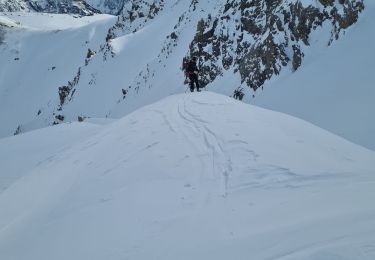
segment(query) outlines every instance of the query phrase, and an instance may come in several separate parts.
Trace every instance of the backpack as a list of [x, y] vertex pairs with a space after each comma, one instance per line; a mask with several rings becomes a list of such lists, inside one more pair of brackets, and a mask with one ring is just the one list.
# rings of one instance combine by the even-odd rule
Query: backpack
[[184, 58], [183, 61], [183, 67], [184, 73], [186, 78], [189, 77], [189, 72], [188, 70], [190, 61]]

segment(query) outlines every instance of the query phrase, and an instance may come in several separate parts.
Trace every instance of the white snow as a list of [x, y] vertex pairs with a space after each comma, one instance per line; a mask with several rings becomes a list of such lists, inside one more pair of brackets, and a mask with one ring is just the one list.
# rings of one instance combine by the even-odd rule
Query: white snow
[[0, 25], [10, 26], [17, 27], [19, 26], [19, 24], [11, 19], [8, 19], [10, 18], [4, 16], [0, 16]]
[[[101, 52], [108, 30], [117, 21], [115, 16], [97, 15], [86, 17], [33, 13], [0, 13], [0, 23], [16, 28], [1, 28], [0, 35], [0, 208], [0, 259], [11, 260], [71, 259], [110, 260], [178, 259], [335, 260], [375, 260], [375, 152], [365, 148], [375, 149], [374, 93], [375, 73], [374, 0], [365, 0], [366, 10], [358, 22], [328, 48], [329, 31], [324, 28], [314, 33], [301, 68], [295, 73], [285, 71], [266, 84], [263, 91], [253, 92], [246, 88], [245, 102], [253, 103], [279, 112], [245, 104], [211, 92], [179, 94], [185, 91], [181, 62], [196, 31], [197, 22], [218, 10], [224, 4], [219, 1], [199, 1], [196, 12], [189, 12], [190, 0], [169, 0], [159, 15], [144, 24], [129, 25], [129, 33], [109, 41], [115, 55], [106, 59]], [[230, 69], [206, 88], [228, 96], [241, 84], [239, 76]], [[59, 111], [58, 87], [67, 85], [76, 74], [79, 67], [81, 72], [74, 97]], [[85, 118], [84, 122], [47, 127], [60, 112], [67, 121], [77, 121], [78, 116]], [[89, 48], [96, 53], [86, 66], [85, 59]], [[26, 133], [11, 137], [19, 124]], [[173, 32], [179, 37], [175, 41], [167, 37]], [[103, 8], [104, 2], [95, 0]], [[129, 90], [123, 98], [123, 89]], [[303, 0], [305, 6], [311, 1]]]
[[113, 18], [113, 16], [101, 14], [102, 15], [83, 16], [64, 14], [35, 13], [21, 12], [2, 12], [0, 17], [0, 21], [4, 19], [10, 20], [19, 25], [27, 29], [36, 30], [61, 30], [81, 27], [94, 23], [92, 22], [104, 21]]
[[[6, 171], [1, 170], [0, 179], [11, 172], [18, 176], [0, 194], [0, 259], [14, 260], [65, 259], [172, 259], [267, 259], [290, 260], [375, 259], [375, 205], [373, 201], [375, 194], [375, 152], [360, 147], [302, 120], [283, 114], [244, 104], [227, 97], [207, 92], [171, 96], [159, 102], [143, 108], [109, 125], [95, 126], [84, 123], [56, 126], [0, 140], [0, 165], [6, 165]], [[42, 144], [47, 136], [51, 142]], [[11, 146], [11, 152], [5, 156]]]
[[6, 138], [0, 140], [0, 154], [2, 158], [1, 162], [0, 185], [0, 193], [20, 178], [27, 174], [32, 169], [43, 163], [53, 159], [55, 154], [60, 152], [76, 142], [81, 141], [88, 135], [92, 134], [98, 127], [93, 124], [81, 123], [73, 123], [60, 125], [54, 127], [44, 128], [34, 132], [30, 132], [23, 135]]
[[[98, 118], [119, 118], [145, 105], [159, 100], [171, 94], [184, 92], [187, 87], [183, 85], [184, 76], [181, 67], [182, 59], [187, 53], [188, 47], [196, 31], [196, 23], [210, 14], [214, 15], [223, 3], [216, 1], [202, 1], [198, 3], [196, 12], [189, 12], [190, 1], [168, 0], [161, 13], [134, 33], [130, 23], [128, 33], [110, 41], [116, 56], [105, 59], [99, 50], [105, 41], [107, 31], [114, 24], [116, 17], [98, 16], [82, 18], [66, 15], [16, 13], [12, 17], [8, 13], [6, 17], [24, 26], [27, 30], [13, 30], [6, 33], [4, 43], [0, 47], [0, 79], [0, 120], [7, 123], [0, 127], [0, 137], [12, 135], [20, 124], [23, 132], [43, 127], [53, 122], [56, 110], [59, 105], [58, 88], [65, 85], [77, 75], [78, 68], [82, 67], [80, 80], [75, 88], [76, 92], [73, 99], [65, 104], [62, 113], [67, 121], [76, 121], [78, 116], [84, 116]], [[264, 92], [258, 91], [253, 101], [251, 91], [245, 86], [245, 102], [252, 103], [299, 117], [373, 150], [375, 149], [375, 127], [371, 112], [375, 109], [373, 100], [375, 96], [372, 86], [375, 81], [372, 71], [375, 64], [372, 58], [374, 39], [372, 31], [374, 6], [370, 1], [366, 1], [366, 10], [357, 24], [349, 28], [333, 46], [327, 47], [330, 31], [325, 28], [316, 31], [311, 37], [311, 46], [303, 51], [307, 54], [300, 70], [296, 73], [288, 72], [286, 68], [280, 77], [274, 77], [264, 88]], [[232, 96], [233, 90], [241, 86], [240, 77], [230, 69], [206, 88], [211, 91]], [[97, 53], [87, 66], [83, 66], [88, 47]], [[179, 36], [175, 42], [168, 37], [173, 31]], [[123, 88], [128, 90], [125, 100], [122, 94]], [[23, 76], [19, 77], [21, 71]]]
[[25, 28], [6, 31], [4, 42], [0, 47], [1, 58], [0, 63], [0, 119], [5, 123], [0, 125], [0, 137], [12, 135], [19, 124], [22, 122], [28, 126], [30, 130], [47, 126], [46, 120], [34, 121], [40, 112], [41, 116], [51, 113], [59, 102], [58, 88], [67, 85], [68, 81], [77, 73], [78, 67], [83, 66], [88, 49], [96, 50], [101, 45], [109, 27], [114, 24], [116, 18], [108, 15], [97, 15], [85, 18], [75, 18], [69, 15], [57, 15], [30, 13], [26, 13], [18, 15], [14, 14], [6, 17], [20, 23]]

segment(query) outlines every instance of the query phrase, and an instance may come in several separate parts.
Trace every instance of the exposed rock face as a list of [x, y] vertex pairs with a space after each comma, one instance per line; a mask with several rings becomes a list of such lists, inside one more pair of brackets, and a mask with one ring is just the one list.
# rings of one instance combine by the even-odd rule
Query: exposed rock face
[[68, 101], [71, 101], [74, 95], [76, 89], [73, 88], [79, 83], [79, 82], [81, 74], [81, 67], [80, 67], [77, 72], [73, 80], [69, 81], [67, 85], [59, 87], [58, 90], [59, 97], [60, 101], [60, 104], [58, 110], [60, 110], [61, 111], [63, 106], [67, 100], [68, 98]]
[[127, 1], [123, 6], [121, 12], [118, 17], [118, 20], [114, 27], [111, 28], [107, 40], [124, 34], [137, 31], [146, 25], [150, 21], [163, 9], [166, 0], [134, 0], [132, 1]]
[[[247, 92], [247, 86], [255, 90], [263, 85], [266, 81], [286, 68], [295, 71], [303, 64], [304, 53], [311, 43], [311, 33], [323, 26], [331, 32], [331, 36], [327, 38], [327, 45], [339, 38], [343, 30], [355, 23], [364, 7], [362, 0], [315, 0], [305, 1], [291, 0], [227, 0], [213, 1], [208, 4], [207, 0], [162, 0], [124, 0], [116, 23], [109, 29], [103, 42], [98, 49], [88, 49], [83, 65], [77, 69], [77, 73], [69, 77], [64, 85], [56, 86], [59, 99], [52, 116], [42, 114], [43, 118], [48, 117], [45, 121], [55, 124], [74, 118], [85, 113], [78, 111], [74, 114], [68, 109], [69, 103], [79, 95], [81, 91], [75, 91], [81, 87], [96, 85], [97, 78], [105, 78], [100, 70], [91, 65], [103, 61], [103, 66], [116, 55], [112, 45], [113, 39], [136, 32], [151, 24], [156, 17], [175, 11], [180, 12], [167, 31], [163, 31], [165, 39], [160, 46], [160, 51], [142, 67], [134, 78], [126, 79], [126, 83], [117, 87], [118, 98], [117, 105], [121, 102], [129, 102], [145, 89], [151, 89], [156, 85], [155, 76], [160, 75], [160, 68], [165, 67], [170, 58], [175, 59], [176, 55], [186, 52], [186, 57], [195, 56], [199, 57], [200, 77], [201, 85], [204, 86], [212, 82], [227, 71], [237, 73], [240, 77], [242, 82], [241, 86], [232, 86], [232, 97], [242, 100]], [[185, 8], [173, 8], [182, 2]], [[191, 34], [192, 25], [197, 27], [195, 33]], [[110, 115], [110, 111], [104, 111], [103, 114]], [[203, 9], [209, 5], [209, 10]], [[179, 48], [179, 52], [174, 51]]]
[[331, 26], [331, 39], [329, 43], [338, 38], [342, 29], [346, 29], [357, 21], [359, 13], [365, 8], [362, 0], [324, 0], [305, 6], [299, 1], [290, 0], [286, 1], [278, 0], [271, 0], [267, 1], [261, 0], [248, 1], [244, 0], [227, 0], [217, 16], [213, 17], [209, 15], [206, 19], [202, 19], [197, 25], [196, 35], [190, 45], [190, 55], [200, 57], [204, 60], [201, 64], [202, 75], [202, 84], [206, 85], [211, 82], [225, 70], [232, 68], [241, 75], [241, 80], [255, 90], [261, 86], [274, 75], [278, 75], [283, 68], [290, 65], [293, 70], [297, 70], [301, 65], [304, 56], [303, 47], [308, 46], [311, 32], [321, 26], [327, 21]]
[[29, 8], [26, 2], [22, 0], [0, 0], [0, 12], [7, 12], [24, 11], [28, 11], [29, 9]]
[[95, 13], [100, 13], [100, 11], [92, 7], [84, 0], [2, 0], [0, 3], [0, 11], [4, 12], [27, 11], [31, 11], [51, 13], [66, 13], [84, 15], [92, 15]]
[[86, 0], [87, 3], [91, 6], [98, 10], [100, 10], [100, 12], [110, 14], [117, 15], [121, 14], [122, 10], [124, 7], [125, 3], [129, 1], [130, 0], [99, 0], [101, 1], [95, 0]]
[[155, 18], [163, 8], [166, 0], [134, 0], [132, 1], [126, 1], [122, 7], [121, 12], [118, 16], [117, 21], [114, 26], [109, 29], [107, 35], [106, 40], [106, 44], [103, 45], [101, 49], [104, 53], [104, 59], [106, 59], [108, 54], [113, 52], [111, 48], [110, 41], [115, 38], [129, 33], [135, 32], [142, 28], [149, 22]]
[[69, 13], [83, 15], [91, 15], [95, 13], [100, 13], [100, 12], [92, 7], [83, 0], [64, 0], [60, 1], [50, 0], [29, 0], [28, 2], [30, 7], [34, 10], [38, 12], [57, 13]]

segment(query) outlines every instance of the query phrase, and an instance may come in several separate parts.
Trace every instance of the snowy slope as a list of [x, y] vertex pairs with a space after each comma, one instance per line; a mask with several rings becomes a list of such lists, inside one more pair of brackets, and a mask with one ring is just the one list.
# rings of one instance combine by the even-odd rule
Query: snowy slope
[[[75, 18], [69, 15], [38, 14], [32, 13], [8, 13], [6, 18], [21, 26], [21, 28], [5, 29], [5, 38], [0, 46], [1, 57], [0, 62], [0, 113], [1, 121], [6, 123], [0, 125], [0, 137], [13, 134], [19, 123], [23, 121], [27, 123], [39, 114], [47, 111], [53, 114], [54, 105], [59, 101], [57, 86], [65, 84], [67, 75], [75, 74], [79, 66], [83, 65], [89, 48], [98, 49], [107, 32], [107, 28], [111, 26], [115, 20], [114, 16], [104, 15], [99, 15], [81, 18]], [[33, 124], [32, 129], [43, 127], [50, 124], [42, 120]]]
[[17, 27], [20, 25], [17, 22], [4, 16], [0, 16], [0, 26], [7, 27]]
[[[22, 31], [16, 29], [13, 37], [9, 36], [10, 39], [15, 38], [20, 41], [25, 40], [25, 45], [29, 45], [26, 40], [22, 39], [25, 34], [37, 33], [41, 31], [47, 34], [55, 33], [60, 30], [68, 30], [69, 33], [74, 34], [82, 34], [81, 37], [85, 37], [85, 31], [79, 31], [69, 30], [70, 29], [76, 29], [90, 25], [93, 31], [98, 24], [98, 23], [107, 21], [108, 23], [101, 26], [108, 26], [112, 24], [107, 20], [115, 20], [115, 17], [108, 15], [100, 15], [79, 17], [74, 15], [59, 14], [39, 13], [11, 12], [7, 12], [0, 16], [0, 22], [3, 20], [17, 25], [26, 30]], [[59, 41], [55, 39], [50, 40], [51, 45]], [[79, 41], [72, 42], [78, 45]], [[46, 39], [41, 39], [42, 43]], [[94, 38], [95, 34], [90, 36]], [[56, 56], [59, 56], [57, 51]], [[18, 46], [11, 46], [15, 48]], [[14, 31], [8, 31], [11, 33]]]
[[329, 48], [315, 48], [305, 59], [305, 65], [295, 73], [287, 73], [265, 85], [263, 91], [257, 91], [255, 100], [248, 100], [252, 103], [271, 109], [287, 113], [304, 119], [366, 147], [375, 150], [375, 122], [373, 114], [375, 110], [375, 75], [374, 71], [375, 65], [375, 35], [373, 31], [375, 20], [375, 3], [368, 5], [363, 16], [355, 27], [348, 30], [341, 40], [336, 42]]
[[86, 123], [84, 124], [73, 123], [71, 124], [65, 124], [51, 128], [44, 128], [30, 134], [7, 138], [1, 141], [0, 149], [0, 153], [2, 157], [1, 163], [0, 186], [0, 192], [2, 191], [14, 183], [18, 178], [22, 177], [32, 169], [43, 163], [53, 159], [55, 154], [56, 154], [78, 141], [82, 141], [87, 136], [88, 136], [97, 130], [100, 126], [93, 124]]
[[[119, 118], [143, 106], [159, 100], [169, 95], [185, 92], [184, 77], [181, 67], [183, 58], [202, 45], [201, 56], [206, 69], [202, 76], [206, 80], [212, 75], [206, 71], [213, 69], [213, 82], [207, 85], [207, 89], [230, 96], [237, 89], [244, 88], [245, 102], [251, 102], [253, 91], [242, 80], [244, 72], [254, 61], [256, 66], [247, 74], [258, 79], [258, 84], [271, 75], [276, 85], [279, 78], [275, 71], [288, 75], [299, 56], [305, 55], [300, 68], [309, 65], [309, 57], [315, 57], [336, 48], [336, 41], [328, 48], [328, 42], [338, 34], [338, 42], [347, 38], [357, 29], [357, 23], [347, 28], [343, 4], [337, 0], [331, 7], [327, 1], [306, 0], [301, 3], [293, 0], [276, 2], [253, 1], [257, 8], [245, 5], [240, 5], [241, 1], [226, 1], [134, 0], [125, 4], [116, 23], [114, 18], [70, 30], [63, 21], [62, 32], [6, 29], [4, 44], [0, 45], [0, 66], [5, 69], [0, 72], [0, 120], [7, 123], [0, 127], [0, 138], [63, 122], [77, 121], [78, 117]], [[227, 44], [237, 42], [237, 38], [240, 42], [241, 51], [232, 67], [224, 68], [225, 55], [212, 56], [219, 42]], [[333, 127], [308, 116], [300, 116], [355, 142], [365, 143], [354, 136], [364, 129], [368, 129], [368, 124], [359, 127], [354, 134], [340, 131], [354, 123], [341, 120]], [[371, 89], [355, 93], [359, 96], [352, 104], [359, 115], [373, 110]], [[56, 29], [60, 28], [58, 19], [42, 20], [45, 15], [37, 14], [23, 23], [25, 27], [34, 27], [39, 24], [45, 25], [52, 23]], [[347, 15], [350, 19], [360, 14], [358, 27], [367, 19], [373, 24], [373, 6], [370, 1], [365, 1], [365, 11]], [[332, 107], [327, 105], [327, 110], [333, 111], [332, 106], [340, 107], [328, 118], [333, 125], [342, 108], [350, 107], [344, 102], [331, 100]], [[246, 24], [254, 18], [262, 34], [245, 30], [238, 22]], [[278, 29], [277, 22], [285, 16], [283, 9], [294, 18], [293, 26], [286, 22]], [[283, 51], [282, 56], [263, 58], [273, 53], [271, 48], [276, 42]], [[326, 118], [326, 112], [312, 106], [316, 118]], [[310, 27], [305, 29], [303, 17], [305, 12], [313, 15], [305, 21]], [[344, 4], [346, 8], [352, 10], [351, 5], [359, 6], [361, 1], [351, 1], [350, 5]], [[250, 45], [256, 49], [265, 49], [269, 51], [249, 53]], [[201, 20], [204, 24], [203, 37], [199, 35]], [[221, 21], [215, 30], [211, 30], [215, 20]], [[368, 41], [364, 32], [357, 41]], [[299, 108], [294, 107], [290, 113], [299, 116], [296, 112]], [[370, 129], [367, 139], [375, 139]], [[359, 73], [352, 81], [361, 82]], [[220, 44], [220, 53], [224, 53], [225, 46]], [[89, 47], [94, 53], [87, 59]], [[243, 58], [245, 69], [239, 72]], [[83, 20], [76, 18], [76, 24], [81, 25]], [[221, 39], [221, 34], [234, 36]], [[346, 29], [340, 28], [339, 23], [344, 23]], [[268, 41], [268, 36], [272, 36], [272, 41]], [[228, 55], [237, 53], [232, 50]], [[18, 20], [6, 14], [8, 18]], [[346, 99], [349, 93], [344, 91]], [[273, 14], [267, 16], [268, 10]], [[283, 61], [288, 61], [284, 67]]]
[[[0, 194], [0, 258], [9, 260], [70, 259], [239, 259], [317, 260], [336, 259], [375, 259], [375, 206], [373, 202], [375, 177], [375, 153], [348, 142], [308, 123], [286, 115], [243, 104], [230, 98], [208, 92], [172, 96], [157, 103], [143, 108], [109, 125], [95, 126], [85, 123], [56, 126], [0, 140], [0, 165], [7, 164], [7, 171], [1, 171], [0, 176], [5, 177], [11, 172], [19, 175]], [[61, 136], [61, 140], [39, 146], [45, 137]], [[10, 156], [4, 157], [8, 147], [13, 147]], [[28, 163], [27, 171], [18, 165]], [[60, 136], [59, 131], [68, 133]], [[85, 131], [86, 137], [79, 138]], [[63, 147], [56, 149], [63, 142]], [[26, 158], [36, 152], [35, 156]]]
[[[137, 78], [140, 71], [144, 69], [148, 62], [156, 63], [158, 55], [165, 41], [165, 37], [172, 31], [174, 24], [170, 21], [178, 21], [177, 15], [184, 12], [190, 5], [186, 1], [180, 1], [177, 6], [173, 6], [176, 13], [171, 12], [172, 3], [166, 8], [165, 15], [158, 17], [146, 28], [134, 35], [129, 34], [113, 41], [114, 46], [118, 42], [119, 49], [115, 58], [108, 57], [104, 61], [104, 55], [100, 47], [105, 41], [107, 30], [113, 25], [113, 21], [104, 24], [96, 31], [97, 23], [75, 30], [65, 30], [56, 34], [52, 32], [42, 32], [47, 39], [43, 39], [33, 32], [8, 32], [6, 36], [7, 45], [0, 46], [2, 67], [6, 68], [0, 72], [5, 76], [0, 77], [0, 97], [7, 102], [0, 102], [2, 114], [0, 118], [8, 123], [0, 131], [0, 137], [14, 134], [19, 125], [22, 132], [53, 124], [56, 115], [64, 115], [65, 121], [76, 120], [78, 116], [100, 117], [111, 116], [119, 117], [149, 103], [156, 101], [172, 92], [183, 92], [184, 88], [182, 84], [183, 79], [180, 69], [181, 60], [186, 50], [186, 46], [181, 45], [178, 57], [172, 60], [173, 66], [173, 78], [167, 77], [166, 68], [162, 67], [154, 81], [155, 85], [164, 84], [163, 90], [155, 88], [151, 89], [150, 93], [139, 94], [130, 92], [124, 106], [118, 102], [123, 98], [122, 89], [128, 88]], [[59, 112], [59, 88], [73, 81], [79, 70], [81, 75], [77, 84], [74, 98], [70, 98], [69, 106], [64, 107], [67, 111]], [[28, 73], [20, 80], [18, 76], [20, 71], [29, 71], [30, 63], [39, 65], [35, 69], [44, 71]], [[47, 80], [43, 76], [45, 71], [55, 66], [53, 73], [59, 68], [64, 67], [60, 72], [59, 76], [53, 75]], [[49, 51], [50, 55], [43, 56], [43, 60], [35, 60], [33, 54], [45, 52], [46, 46], [53, 46], [53, 50]], [[98, 53], [86, 67], [85, 59], [89, 48]], [[18, 89], [29, 89], [36, 88], [34, 98], [30, 99]], [[188, 27], [184, 41], [188, 42], [195, 29], [193, 21]], [[13, 61], [19, 54], [23, 54], [19, 61]], [[40, 20], [40, 14], [33, 14], [36, 20]], [[87, 46], [86, 41], [95, 43]], [[30, 42], [30, 35], [36, 42]], [[81, 23], [81, 19], [76, 19], [77, 23]], [[126, 49], [121, 47], [126, 43]], [[7, 111], [13, 111], [11, 116]]]

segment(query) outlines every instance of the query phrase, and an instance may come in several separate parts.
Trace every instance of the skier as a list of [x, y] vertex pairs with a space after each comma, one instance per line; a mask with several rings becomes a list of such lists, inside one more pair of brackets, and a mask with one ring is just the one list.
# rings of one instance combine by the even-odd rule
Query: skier
[[186, 68], [186, 72], [189, 78], [190, 82], [190, 91], [193, 92], [194, 92], [194, 88], [196, 87], [197, 91], [200, 92], [200, 88], [198, 80], [198, 76], [199, 70], [198, 70], [196, 62], [197, 62], [197, 58], [195, 57], [193, 57], [187, 64]]

